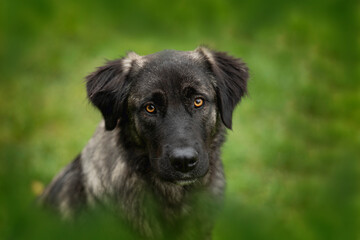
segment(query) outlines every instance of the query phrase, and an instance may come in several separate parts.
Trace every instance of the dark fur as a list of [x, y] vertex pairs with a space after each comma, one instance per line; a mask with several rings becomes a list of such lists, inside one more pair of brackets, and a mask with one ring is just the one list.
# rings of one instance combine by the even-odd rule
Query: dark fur
[[[212, 226], [212, 214], [221, 204], [225, 183], [220, 155], [220, 148], [224, 140], [225, 128], [232, 128], [232, 114], [236, 105], [247, 92], [248, 69], [240, 60], [232, 57], [223, 52], [216, 52], [202, 47], [190, 52], [184, 52], [168, 50], [154, 54], [141, 57], [133, 53], [121, 59], [109, 62], [87, 77], [87, 90], [89, 99], [102, 113], [104, 120], [80, 155], [55, 178], [45, 191], [41, 199], [44, 204], [55, 207], [66, 217], [71, 217], [86, 206], [95, 206], [99, 202], [117, 211], [145, 236], [157, 238], [172, 233], [180, 239], [196, 239], [208, 237]], [[156, 112], [151, 114], [145, 111], [145, 107], [149, 102], [156, 107]], [[199, 97], [204, 100], [204, 105], [197, 109], [192, 102]]]

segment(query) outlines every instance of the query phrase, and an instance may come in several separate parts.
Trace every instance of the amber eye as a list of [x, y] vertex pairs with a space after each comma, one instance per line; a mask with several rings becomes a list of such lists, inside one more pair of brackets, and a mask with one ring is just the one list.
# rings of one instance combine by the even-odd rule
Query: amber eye
[[156, 108], [155, 107], [153, 104], [150, 104], [146, 105], [146, 111], [149, 113], [155, 113]]
[[194, 101], [194, 106], [197, 108], [201, 107], [204, 103], [204, 100], [201, 98], [196, 98]]

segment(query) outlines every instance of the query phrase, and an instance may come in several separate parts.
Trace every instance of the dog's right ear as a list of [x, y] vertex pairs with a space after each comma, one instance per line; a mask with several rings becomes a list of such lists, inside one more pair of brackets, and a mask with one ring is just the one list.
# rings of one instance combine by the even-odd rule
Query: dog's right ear
[[215, 77], [215, 89], [217, 93], [217, 97], [218, 105], [221, 115], [222, 120], [225, 126], [230, 129], [232, 128], [232, 114], [236, 105], [237, 105], [243, 96], [247, 94], [247, 83], [249, 76], [248, 69], [245, 63], [240, 59], [231, 56], [224, 52], [220, 52], [211, 50], [204, 47], [200, 47], [195, 50], [198, 52], [204, 57]]
[[132, 52], [131, 51], [126, 57], [108, 62], [103, 66], [98, 68], [97, 70], [86, 77], [87, 82], [86, 84], [88, 97], [92, 104], [98, 108], [101, 112], [105, 121], [105, 126], [106, 130], [113, 130], [117, 125], [117, 123], [124, 109], [124, 103], [127, 97], [129, 91], [130, 81], [128, 78], [129, 73], [134, 63], [139, 56]]

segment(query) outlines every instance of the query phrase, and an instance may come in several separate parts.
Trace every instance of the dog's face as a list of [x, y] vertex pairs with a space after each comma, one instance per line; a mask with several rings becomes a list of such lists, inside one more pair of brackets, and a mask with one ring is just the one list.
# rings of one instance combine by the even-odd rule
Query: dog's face
[[248, 75], [246, 66], [239, 60], [220, 52], [214, 52], [204, 48], [189, 52], [169, 51], [169, 50], [146, 56], [139, 56], [133, 53], [122, 59], [113, 61], [89, 76], [87, 85], [89, 97], [93, 104], [99, 108], [104, 117], [107, 131], [113, 129], [123, 122], [127, 123], [126, 127], [131, 132], [130, 136], [134, 143], [144, 148], [152, 170], [160, 179], [181, 184], [188, 184], [205, 175], [209, 169], [209, 154], [211, 145], [222, 124], [231, 129], [232, 110], [246, 92], [246, 83]]
[[209, 164], [208, 155], [211, 136], [215, 131], [217, 119], [216, 94], [212, 83], [213, 77], [208, 73], [204, 62], [198, 61], [186, 53], [180, 52], [166, 51], [146, 57], [144, 65], [132, 78], [133, 83], [129, 94], [128, 103], [129, 115], [133, 117], [134, 125], [137, 133], [147, 146], [151, 166], [162, 179], [173, 181], [180, 183], [186, 183], [205, 175], [208, 170]]

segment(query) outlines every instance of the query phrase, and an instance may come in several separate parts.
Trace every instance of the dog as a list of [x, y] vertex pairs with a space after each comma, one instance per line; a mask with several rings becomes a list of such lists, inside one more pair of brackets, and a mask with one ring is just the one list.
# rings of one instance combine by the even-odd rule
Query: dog
[[86, 77], [86, 83], [88, 99], [101, 113], [103, 117], [93, 136], [79, 155], [57, 175], [45, 190], [41, 197], [41, 203], [57, 210], [66, 218], [73, 218], [86, 208], [100, 204], [107, 206], [120, 215], [143, 236], [150, 238], [161, 238], [171, 233], [179, 239], [202, 239], [210, 237], [214, 222], [213, 217], [223, 201], [225, 182], [222, 163], [220, 157], [220, 148], [224, 142], [226, 128], [232, 129], [232, 116], [234, 108], [247, 93], [248, 69], [242, 60], [221, 52], [198, 46], [194, 51], [184, 51], [166, 50], [146, 56], [140, 56], [133, 52], [120, 59], [110, 61]]

